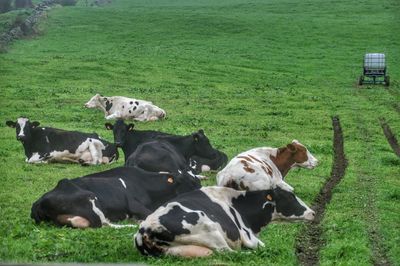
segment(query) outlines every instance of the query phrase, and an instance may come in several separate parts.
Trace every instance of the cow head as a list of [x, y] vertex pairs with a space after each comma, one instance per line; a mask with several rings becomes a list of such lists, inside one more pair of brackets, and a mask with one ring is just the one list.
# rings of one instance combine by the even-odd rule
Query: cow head
[[291, 143], [286, 146], [288, 150], [292, 153], [292, 156], [295, 162], [295, 164], [291, 167], [301, 167], [311, 169], [315, 168], [318, 164], [318, 160], [310, 153], [306, 147], [297, 140], [293, 140], [292, 143]]
[[134, 124], [132, 124], [126, 125], [123, 120], [119, 119], [114, 123], [116, 124], [112, 125], [111, 123], [106, 123], [105, 126], [107, 130], [113, 130], [114, 140], [115, 145], [118, 147], [123, 147], [125, 144], [126, 139], [129, 131], [133, 131], [134, 127]]
[[91, 192], [80, 188], [67, 179], [60, 180], [55, 188], [44, 195], [32, 205], [31, 214], [31, 218], [35, 220], [36, 224], [42, 221], [49, 221], [61, 226], [66, 225], [77, 227], [73, 222], [74, 218], [81, 221], [86, 221], [87, 226], [96, 227], [101, 227], [101, 222], [98, 216], [94, 213], [92, 204], [90, 201], [94, 201], [96, 199], [95, 195]]
[[103, 97], [99, 94], [94, 95], [87, 103], [85, 103], [84, 107], [89, 108], [95, 108], [99, 106], [101, 97]]
[[16, 137], [18, 141], [24, 142], [29, 141], [31, 138], [31, 129], [38, 127], [41, 124], [38, 121], [30, 122], [28, 118], [24, 118], [22, 117], [17, 119], [17, 122], [9, 121], [6, 122], [6, 125], [12, 128], [16, 128]]
[[180, 171], [179, 174], [174, 174], [175, 177], [172, 181], [173, 176], [168, 176], [167, 182], [172, 183], [172, 182], [176, 182], [176, 191], [179, 195], [180, 194], [191, 191], [202, 188], [201, 187], [201, 183], [199, 179], [194, 176], [187, 173], [185, 171], [183, 172]]
[[299, 198], [293, 193], [293, 188], [283, 181], [280, 183], [278, 183], [274, 189], [275, 209], [273, 215], [272, 220], [287, 220], [291, 221], [298, 220], [306, 220], [310, 221], [314, 219], [316, 213], [311, 209]]
[[192, 134], [193, 141], [195, 150], [194, 155], [197, 155], [206, 158], [210, 159], [214, 159], [217, 155], [215, 150], [211, 145], [209, 139], [205, 136], [204, 132], [201, 128], [199, 131]]

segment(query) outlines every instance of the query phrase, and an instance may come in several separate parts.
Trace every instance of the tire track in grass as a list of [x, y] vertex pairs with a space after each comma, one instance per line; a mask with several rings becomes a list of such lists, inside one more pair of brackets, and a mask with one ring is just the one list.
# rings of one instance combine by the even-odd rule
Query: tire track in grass
[[384, 118], [380, 118], [379, 120], [385, 136], [391, 147], [396, 155], [400, 158], [400, 147], [397, 140], [390, 127]]
[[[368, 227], [367, 229], [372, 253], [371, 261], [373, 265], [378, 266], [390, 266], [391, 264], [386, 254], [386, 250], [383, 244], [384, 243], [379, 227], [379, 223], [376, 193], [376, 188], [377, 186], [376, 182], [380, 179], [376, 176], [371, 176], [370, 173], [366, 173], [366, 172], [362, 170], [358, 172], [358, 186], [362, 192], [365, 198], [363, 199], [367, 202], [368, 200], [368, 205], [365, 205], [364, 212], [363, 211], [364, 220], [367, 221]], [[388, 142], [391, 143], [392, 139], [389, 140], [388, 136], [393, 137], [397, 145], [397, 141], [391, 132], [390, 128], [385, 121], [383, 117], [379, 119], [385, 135], [388, 139]], [[371, 139], [370, 138], [371, 134], [367, 134], [368, 130], [365, 126], [366, 123], [363, 121], [358, 121], [361, 123], [360, 127], [363, 131], [362, 138], [365, 143], [370, 143]]]
[[372, 261], [373, 265], [378, 266], [390, 266], [391, 264], [386, 254], [386, 250], [383, 244], [382, 236], [381, 235], [378, 224], [378, 210], [376, 206], [376, 199], [370, 196], [377, 192], [375, 188], [376, 187], [375, 182], [377, 178], [373, 176], [370, 176], [366, 173], [360, 173], [359, 180], [359, 185], [364, 193], [365, 197], [368, 197], [369, 203], [364, 209], [365, 220], [368, 221], [368, 229], [369, 239], [371, 247], [372, 253]]
[[331, 176], [322, 188], [314, 201], [312, 208], [316, 213], [314, 221], [310, 222], [299, 234], [296, 241], [296, 255], [299, 262], [303, 265], [315, 265], [319, 264], [319, 252], [324, 242], [321, 237], [322, 231], [321, 222], [324, 216], [325, 208], [332, 198], [332, 192], [334, 188], [344, 176], [347, 165], [347, 161], [345, 157], [343, 135], [340, 123], [339, 117], [332, 117], [334, 158], [332, 167]]

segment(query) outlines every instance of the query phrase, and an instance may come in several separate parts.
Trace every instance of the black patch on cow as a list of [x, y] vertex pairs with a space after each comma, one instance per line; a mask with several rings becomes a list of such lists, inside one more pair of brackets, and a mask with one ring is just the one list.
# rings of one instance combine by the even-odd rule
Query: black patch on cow
[[137, 108], [137, 106], [135, 106], [135, 108], [134, 106], [132, 110], [136, 110]]
[[130, 113], [133, 111], [129, 110], [129, 114]]
[[107, 112], [111, 109], [113, 105], [110, 101], [106, 101], [106, 110]]
[[272, 214], [274, 210], [274, 206], [272, 204], [268, 204], [264, 205], [267, 201], [266, 197], [273, 194], [273, 190], [264, 190], [262, 191], [250, 191], [245, 193], [247, 194], [232, 199], [233, 208], [235, 208], [242, 218], [245, 225], [250, 228], [255, 233], [259, 233], [262, 227], [269, 223], [272, 218]]
[[239, 229], [241, 229], [241, 226], [237, 217], [236, 214], [235, 210], [231, 207], [229, 207], [229, 209], [234, 218], [234, 220]]
[[122, 107], [124, 110], [124, 105]]
[[[199, 218], [199, 214], [192, 212], [187, 212], [183, 210], [178, 206], [174, 206], [168, 213], [164, 215], [159, 217], [160, 224], [164, 226], [167, 230], [173, 234], [174, 236], [184, 234], [190, 234], [190, 231], [188, 229], [184, 229], [183, 226], [182, 222], [184, 221], [190, 224], [195, 225]], [[162, 238], [161, 238], [160, 240], [167, 240]]]
[[131, 106], [133, 103], [133, 101], [130, 101]]
[[136, 103], [134, 104], [139, 105], [139, 102], [137, 101], [134, 102]]

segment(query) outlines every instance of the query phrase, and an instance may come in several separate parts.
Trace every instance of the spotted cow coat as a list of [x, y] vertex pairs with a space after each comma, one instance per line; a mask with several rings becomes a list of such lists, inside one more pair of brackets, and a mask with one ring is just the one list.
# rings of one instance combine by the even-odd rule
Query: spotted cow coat
[[240, 190], [258, 190], [269, 189], [277, 183], [281, 182], [291, 168], [298, 167], [313, 169], [318, 164], [318, 160], [308, 151], [306, 147], [297, 140], [293, 140], [291, 143], [284, 147], [280, 148], [262, 147], [243, 152], [236, 156], [228, 163], [226, 167], [217, 174], [217, 185], [222, 186], [231, 187]]
[[314, 217], [314, 212], [290, 192], [278, 187], [274, 189], [245, 192], [223, 187], [204, 187], [200, 190], [189, 192], [181, 195], [159, 208], [142, 222], [134, 239], [137, 249], [144, 255], [159, 256], [165, 254], [187, 257], [206, 256], [210, 255], [213, 250], [224, 250], [228, 251], [237, 250], [242, 247], [253, 248], [264, 245], [258, 237], [261, 228], [269, 223], [276, 212], [283, 212], [287, 215], [296, 216], [300, 219], [311, 221]]
[[162, 109], [153, 104], [152, 102], [120, 96], [115, 96], [107, 97], [97, 94], [91, 98], [85, 105], [86, 108], [97, 108], [103, 110], [106, 119], [128, 119], [140, 121], [151, 121], [160, 119], [165, 118], [166, 112]]

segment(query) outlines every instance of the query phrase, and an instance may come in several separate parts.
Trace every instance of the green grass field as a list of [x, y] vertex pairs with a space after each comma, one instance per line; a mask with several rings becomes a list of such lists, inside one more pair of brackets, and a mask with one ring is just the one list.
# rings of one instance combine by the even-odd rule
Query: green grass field
[[[82, 230], [34, 224], [30, 217], [31, 204], [64, 177], [71, 178], [123, 165], [123, 159], [114, 165], [85, 167], [62, 164], [26, 165], [22, 145], [15, 140], [15, 130], [5, 127], [5, 122], [24, 115], [47, 126], [98, 133], [104, 138], [112, 141], [112, 133], [105, 130], [103, 114], [98, 110], [83, 109], [83, 104], [97, 92], [108, 96], [121, 95], [150, 100], [167, 111], [168, 119], [160, 122], [136, 123], [136, 128], [158, 130], [178, 134], [188, 134], [202, 127], [214, 146], [226, 152], [230, 158], [242, 151], [259, 146], [284, 146], [295, 138], [305, 143], [321, 163], [315, 170], [294, 170], [286, 177], [299, 196], [310, 205], [324, 183], [330, 176], [332, 164], [332, 135], [331, 116], [339, 115], [343, 129], [345, 150], [349, 164], [344, 179], [334, 190], [333, 198], [327, 209], [322, 223], [324, 244], [320, 253], [320, 265], [369, 265], [373, 262], [372, 234], [377, 234], [382, 251], [393, 265], [400, 265], [400, 159], [393, 153], [382, 132], [378, 119], [383, 116], [400, 139], [400, 2], [393, 0], [374, 1], [272, 0], [267, 1], [225, 0], [218, 1], [206, 0], [114, 0], [111, 4], [100, 7], [55, 7], [40, 25], [41, 32], [38, 36], [14, 42], [0, 57], [0, 93], [1, 105], [0, 120], [3, 124], [0, 130], [0, 262], [132, 262], [160, 265], [296, 265], [295, 241], [304, 223], [281, 223], [269, 225], [260, 233], [266, 247], [255, 250], [216, 254], [209, 258], [192, 260], [169, 258], [155, 259], [141, 256], [133, 246], [132, 237], [136, 230], [107, 228]], [[362, 57], [367, 52], [385, 52], [392, 86], [357, 86], [357, 80], [362, 71]], [[210, 179], [204, 185], [215, 184], [215, 173], [209, 173]]]

